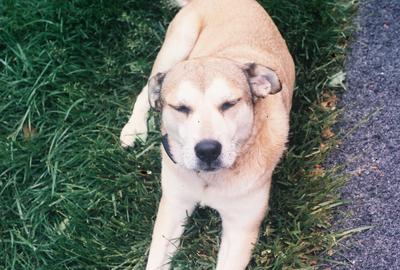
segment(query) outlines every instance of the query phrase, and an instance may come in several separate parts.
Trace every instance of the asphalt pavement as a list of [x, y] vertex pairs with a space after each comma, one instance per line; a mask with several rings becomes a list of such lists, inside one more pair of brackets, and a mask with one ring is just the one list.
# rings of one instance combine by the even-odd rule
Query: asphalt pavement
[[337, 269], [376, 269], [395, 270], [400, 269], [400, 0], [361, 0], [355, 22], [357, 29], [353, 36], [348, 54], [346, 66], [346, 81], [347, 89], [341, 97], [338, 106], [344, 110], [336, 132], [349, 135], [343, 137], [342, 142], [337, 150], [333, 152], [329, 160], [330, 164], [345, 164], [342, 173], [350, 175], [347, 184], [341, 191], [343, 199], [352, 202], [340, 210], [349, 214], [337, 217], [336, 226], [340, 229], [348, 229], [371, 225], [372, 229], [357, 234], [343, 242], [347, 247], [334, 258], [346, 262], [347, 266], [333, 267]]

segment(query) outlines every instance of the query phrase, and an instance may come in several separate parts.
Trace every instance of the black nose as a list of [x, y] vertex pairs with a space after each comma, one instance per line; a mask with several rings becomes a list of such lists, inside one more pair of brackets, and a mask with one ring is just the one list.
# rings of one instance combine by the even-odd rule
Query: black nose
[[214, 140], [203, 140], [196, 144], [195, 149], [196, 156], [201, 160], [205, 162], [211, 162], [217, 159], [221, 152], [222, 146], [218, 141]]

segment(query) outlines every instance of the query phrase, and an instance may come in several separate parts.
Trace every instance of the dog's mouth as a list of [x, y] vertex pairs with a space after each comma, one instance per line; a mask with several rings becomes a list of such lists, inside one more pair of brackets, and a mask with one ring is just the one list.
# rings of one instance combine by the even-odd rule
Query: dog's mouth
[[218, 160], [211, 162], [207, 162], [199, 161], [197, 166], [197, 170], [199, 171], [210, 172], [214, 172], [220, 170], [218, 169], [222, 169], [222, 165], [220, 161]]

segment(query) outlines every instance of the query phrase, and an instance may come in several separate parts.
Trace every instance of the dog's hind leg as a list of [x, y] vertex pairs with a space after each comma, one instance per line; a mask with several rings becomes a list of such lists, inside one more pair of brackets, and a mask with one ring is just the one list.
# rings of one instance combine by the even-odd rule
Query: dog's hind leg
[[[183, 8], [169, 25], [164, 42], [155, 60], [150, 77], [160, 72], [166, 72], [179, 62], [187, 59], [194, 46], [200, 31], [200, 20], [195, 10], [186, 8]], [[120, 136], [120, 140], [123, 147], [133, 146], [135, 139], [139, 138], [145, 140], [147, 136], [147, 116], [150, 106], [148, 99], [148, 86], [146, 85], [138, 96], [129, 120], [122, 130]]]

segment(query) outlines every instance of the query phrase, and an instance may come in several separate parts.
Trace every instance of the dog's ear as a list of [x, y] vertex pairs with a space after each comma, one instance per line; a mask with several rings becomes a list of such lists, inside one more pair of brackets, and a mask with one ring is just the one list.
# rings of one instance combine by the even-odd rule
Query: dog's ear
[[151, 107], [158, 111], [160, 111], [162, 107], [162, 103], [161, 94], [162, 84], [165, 77], [166, 73], [157, 73], [157, 74], [151, 77], [148, 82], [148, 96], [149, 102]]
[[275, 94], [281, 91], [282, 86], [280, 81], [276, 73], [271, 69], [264, 66], [253, 63], [248, 63], [250, 64], [245, 64], [242, 68], [247, 76], [254, 102], [258, 98], [264, 98], [270, 94]]

